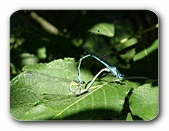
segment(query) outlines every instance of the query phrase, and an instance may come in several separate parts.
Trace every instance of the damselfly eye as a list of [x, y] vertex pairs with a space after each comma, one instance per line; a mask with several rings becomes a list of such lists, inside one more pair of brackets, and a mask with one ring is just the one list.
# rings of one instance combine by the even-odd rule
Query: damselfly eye
[[120, 79], [123, 79], [124, 77], [123, 73], [122, 75], [121, 73], [119, 76]]

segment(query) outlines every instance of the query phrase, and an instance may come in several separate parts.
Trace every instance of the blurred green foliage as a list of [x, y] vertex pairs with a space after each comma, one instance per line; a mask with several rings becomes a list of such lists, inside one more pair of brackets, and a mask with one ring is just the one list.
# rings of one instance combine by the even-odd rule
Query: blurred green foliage
[[[102, 34], [110, 37], [106, 37], [106, 41], [111, 45], [112, 52], [116, 52], [122, 49], [124, 49], [135, 44], [140, 41], [144, 40], [139, 47], [134, 47], [121, 53], [117, 54], [116, 60], [114, 60], [116, 66], [121, 67], [125, 75], [145, 75], [149, 77], [158, 78], [158, 43], [156, 44], [156, 48], [151, 47], [151, 46], [155, 40], [158, 41], [158, 20], [157, 16], [153, 12], [146, 10], [20, 10], [13, 13], [10, 18], [10, 78], [12, 78], [20, 73], [23, 66], [28, 65], [26, 64], [44, 63], [52, 61], [56, 59], [67, 57], [73, 57], [78, 61], [80, 57], [84, 54], [84, 50], [82, 47], [88, 37], [88, 31], [95, 30], [99, 29]], [[140, 52], [144, 53], [147, 48], [153, 48], [148, 55], [142, 55], [142, 59], [138, 59], [139, 56], [137, 54], [137, 58], [133, 59], [136, 54]], [[93, 72], [98, 72], [100, 68], [96, 71], [93, 69], [93, 65], [91, 63], [90, 67]], [[109, 34], [104, 33], [104, 31], [108, 31], [113, 33]]]

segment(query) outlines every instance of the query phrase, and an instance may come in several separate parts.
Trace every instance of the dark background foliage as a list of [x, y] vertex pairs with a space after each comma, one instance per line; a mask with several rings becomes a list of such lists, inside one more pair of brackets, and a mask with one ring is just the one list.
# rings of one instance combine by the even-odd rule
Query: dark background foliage
[[[99, 23], [112, 23], [115, 29], [115, 31], [113, 39], [113, 43], [119, 43], [122, 39], [127, 38], [136, 38], [140, 44], [138, 47], [136, 46], [126, 49], [126, 46], [123, 46], [118, 49], [117, 47], [114, 52], [121, 49], [125, 50], [115, 55], [125, 54], [129, 50], [133, 49], [137, 52], [146, 49], [151, 46], [153, 41], [158, 38], [158, 28], [153, 28], [158, 22], [158, 18], [153, 12], [146, 10], [20, 10], [15, 12], [11, 15], [10, 22], [10, 73], [11, 79], [20, 73], [23, 66], [30, 64], [49, 62], [55, 59], [67, 57], [73, 57], [78, 61], [84, 53], [84, 49], [82, 47], [88, 37], [87, 32], [95, 25]], [[153, 78], [158, 78], [158, 50], [155, 50], [150, 56], [136, 62], [133, 62], [133, 55], [125, 59], [118, 58], [117, 66], [122, 68], [124, 74], [131, 75], [138, 75], [147, 76]]]

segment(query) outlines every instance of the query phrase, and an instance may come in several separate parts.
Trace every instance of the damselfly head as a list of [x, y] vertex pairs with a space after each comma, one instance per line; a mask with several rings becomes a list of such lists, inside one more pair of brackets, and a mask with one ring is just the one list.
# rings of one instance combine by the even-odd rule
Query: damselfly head
[[119, 79], [123, 79], [124, 77], [124, 75], [123, 74], [119, 74]]

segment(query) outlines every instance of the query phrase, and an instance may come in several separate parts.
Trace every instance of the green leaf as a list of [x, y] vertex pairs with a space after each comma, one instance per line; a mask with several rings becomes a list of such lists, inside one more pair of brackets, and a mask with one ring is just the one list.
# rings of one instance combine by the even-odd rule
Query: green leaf
[[[111, 119], [120, 112], [122, 111], [125, 98], [129, 92], [130, 88], [123, 85], [115, 85], [114, 82], [103, 81], [96, 81], [93, 85], [88, 92], [82, 95], [78, 96], [73, 93], [69, 91], [70, 82], [77, 79], [77, 66], [74, 60], [70, 58], [66, 58], [63, 60], [61, 59], [50, 62], [51, 63], [41, 64], [29, 65], [23, 68], [24, 72], [20, 74], [10, 81], [10, 110], [11, 114], [15, 119], [20, 120], [40, 120], [67, 119], [78, 119], [82, 120], [87, 119]], [[83, 80], [87, 83], [91, 81], [93, 77], [92, 74], [85, 70], [81, 69], [81, 75]], [[112, 81], [112, 75], [110, 80]]]
[[[113, 37], [115, 32], [114, 30], [115, 30], [113, 23], [99, 23], [95, 25], [89, 30], [93, 32], [93, 33], [100, 34], [110, 37]], [[98, 31], [99, 29], [99, 33]]]
[[156, 39], [150, 47], [146, 48], [140, 52], [139, 52], [136, 54], [135, 55], [133, 59], [133, 61], [136, 61], [148, 56], [149, 54], [158, 49], [158, 39]]
[[157, 116], [158, 112], [158, 90], [157, 86], [152, 86], [152, 84], [145, 84], [137, 88], [135, 88], [130, 98], [129, 102], [130, 106], [130, 111], [131, 109], [132, 114], [138, 116], [144, 120], [151, 120], [155, 118]]
[[126, 121], [133, 121], [133, 119], [131, 113], [128, 113], [127, 116]]

